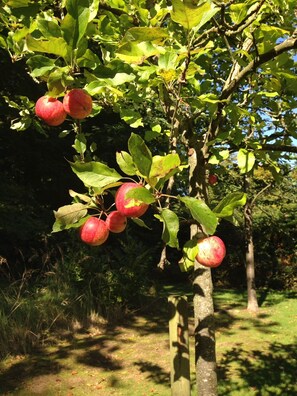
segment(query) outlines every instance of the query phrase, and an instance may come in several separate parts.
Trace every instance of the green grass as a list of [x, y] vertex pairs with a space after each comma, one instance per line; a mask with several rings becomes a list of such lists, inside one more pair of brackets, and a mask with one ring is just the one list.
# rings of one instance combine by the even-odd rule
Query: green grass
[[[187, 294], [191, 301], [191, 291], [182, 287], [167, 287], [162, 291], [159, 299], [155, 301], [145, 310], [136, 312], [123, 323], [103, 329], [95, 323], [86, 329], [77, 329], [76, 333], [52, 334], [51, 343], [41, 346], [33, 354], [7, 357], [0, 365], [0, 395], [31, 396], [37, 395], [50, 396], [81, 396], [86, 395], [145, 396], [149, 395], [170, 396], [169, 367], [168, 317], [166, 303], [168, 294]], [[296, 293], [268, 291], [259, 292], [260, 310], [259, 315], [252, 315], [246, 311], [246, 294], [231, 290], [216, 290], [214, 297], [216, 312], [219, 396], [272, 396], [277, 395], [288, 396], [297, 394], [296, 379], [297, 366], [296, 351], [297, 304]], [[192, 381], [194, 382], [193, 336], [191, 339], [191, 361]]]
[[246, 295], [230, 291], [226, 292], [218, 292], [215, 299], [216, 305], [220, 309], [217, 315], [217, 351], [219, 367], [219, 395], [262, 395], [280, 395], [284, 396], [297, 394], [296, 376], [297, 368], [297, 339], [296, 335], [297, 321], [297, 304], [296, 293], [283, 293], [274, 291], [259, 293], [259, 300], [261, 304], [259, 315], [252, 315], [243, 309], [246, 299]]

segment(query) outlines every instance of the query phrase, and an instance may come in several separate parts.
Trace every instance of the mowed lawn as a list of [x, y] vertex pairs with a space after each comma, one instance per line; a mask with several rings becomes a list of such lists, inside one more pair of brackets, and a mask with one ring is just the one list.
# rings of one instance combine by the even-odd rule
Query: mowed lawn
[[[137, 396], [157, 395], [162, 396], [170, 396], [168, 317], [167, 296], [171, 294], [187, 295], [191, 304], [191, 291], [181, 286], [168, 286], [162, 290], [159, 297], [154, 297], [145, 310], [134, 312], [123, 323], [104, 328], [95, 321], [88, 329], [77, 328], [75, 334], [67, 332], [49, 335], [50, 342], [40, 347], [36, 353], [23, 356], [8, 357], [0, 364], [0, 395], [32, 396], [37, 395], [52, 396], [90, 396], [94, 395]], [[246, 296], [244, 292], [229, 290], [216, 290], [214, 296], [216, 315], [216, 330], [219, 386], [219, 395], [233, 396], [238, 395], [247, 396], [251, 395], [268, 396], [280, 395], [284, 396], [297, 395], [297, 295], [293, 292], [278, 292], [270, 290], [259, 292], [259, 302], [261, 306], [258, 316], [246, 312]], [[194, 377], [194, 338], [191, 334], [191, 365], [193, 389], [191, 394], [195, 395]]]

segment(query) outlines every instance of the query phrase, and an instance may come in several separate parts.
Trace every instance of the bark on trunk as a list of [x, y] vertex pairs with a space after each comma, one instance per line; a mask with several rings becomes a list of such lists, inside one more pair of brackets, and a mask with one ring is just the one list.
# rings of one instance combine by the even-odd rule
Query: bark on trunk
[[215, 342], [214, 317], [213, 299], [212, 294], [213, 288], [210, 269], [205, 268], [196, 261], [195, 266], [194, 295], [195, 336], [195, 354], [196, 376], [197, 396], [217, 396], [217, 391], [216, 357]]
[[[195, 337], [195, 358], [196, 376], [197, 396], [217, 396], [216, 352], [215, 347], [214, 313], [213, 298], [212, 294], [213, 288], [211, 273], [210, 269], [203, 266], [196, 261], [195, 264], [193, 285], [194, 301]], [[191, 142], [189, 146], [189, 172], [190, 195], [197, 198], [202, 199], [207, 203], [208, 199], [207, 195], [206, 174], [206, 160], [205, 145], [197, 140]], [[191, 227], [191, 237], [201, 232], [196, 224]]]
[[[253, 231], [252, 204], [249, 199], [248, 199], [244, 209], [245, 229], [245, 248], [246, 268], [247, 290], [247, 309], [252, 312], [257, 312], [259, 308], [258, 303], [256, 290], [255, 279], [255, 265], [254, 254]], [[247, 193], [248, 187], [248, 180], [246, 177], [245, 184], [245, 189]]]

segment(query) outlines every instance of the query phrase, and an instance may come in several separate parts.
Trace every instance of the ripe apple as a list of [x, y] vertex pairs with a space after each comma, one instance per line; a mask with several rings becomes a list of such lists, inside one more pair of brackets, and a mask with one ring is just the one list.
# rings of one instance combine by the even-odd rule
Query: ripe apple
[[64, 109], [72, 118], [79, 119], [83, 119], [90, 115], [92, 108], [92, 97], [86, 92], [82, 89], [76, 88], [71, 90], [64, 96], [63, 103]]
[[36, 103], [35, 108], [35, 112], [37, 116], [41, 119], [47, 124], [51, 126], [57, 126], [61, 124], [65, 121], [67, 115], [64, 109], [62, 102], [55, 98], [46, 95], [39, 98]]
[[127, 217], [118, 211], [117, 210], [109, 213], [106, 219], [106, 223], [108, 230], [114, 233], [120, 233], [125, 230], [125, 229], [127, 225]]
[[94, 246], [98, 246], [104, 243], [107, 239], [109, 235], [109, 231], [108, 229], [105, 221], [101, 219], [99, 219], [95, 217], [91, 217], [87, 219], [87, 220], [81, 227], [79, 231], [79, 234], [82, 241], [89, 245]]
[[141, 186], [139, 184], [132, 182], [126, 182], [121, 185], [117, 191], [115, 197], [115, 202], [117, 210], [123, 215], [127, 217], [139, 217], [143, 215], [148, 209], [149, 205], [138, 200], [131, 198], [126, 199], [125, 197], [128, 192], [132, 189], [134, 189]]
[[213, 174], [210, 174], [208, 180], [209, 184], [212, 185], [216, 184], [218, 182], [218, 178], [217, 175]]
[[222, 262], [226, 254], [226, 248], [224, 243], [219, 237], [215, 236], [211, 236], [202, 239], [198, 241], [198, 252], [196, 256], [197, 261], [201, 264], [205, 266], [214, 268], [219, 266]]

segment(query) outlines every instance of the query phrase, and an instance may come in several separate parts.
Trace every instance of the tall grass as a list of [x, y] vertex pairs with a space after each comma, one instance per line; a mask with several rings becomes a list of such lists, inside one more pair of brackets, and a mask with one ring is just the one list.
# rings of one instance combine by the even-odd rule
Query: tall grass
[[64, 249], [56, 249], [55, 254], [51, 254], [49, 260], [38, 269], [25, 269], [21, 277], [12, 281], [12, 275], [0, 286], [0, 358], [9, 354], [26, 354], [43, 343], [52, 341], [60, 333], [71, 332], [75, 329], [92, 325], [95, 320], [103, 323], [121, 318], [128, 307], [140, 303], [140, 296], [151, 283], [149, 275], [149, 267], [153, 267], [151, 249], [147, 249], [138, 241], [127, 234], [124, 238], [99, 249], [94, 249], [82, 246], [75, 241], [68, 243]]

